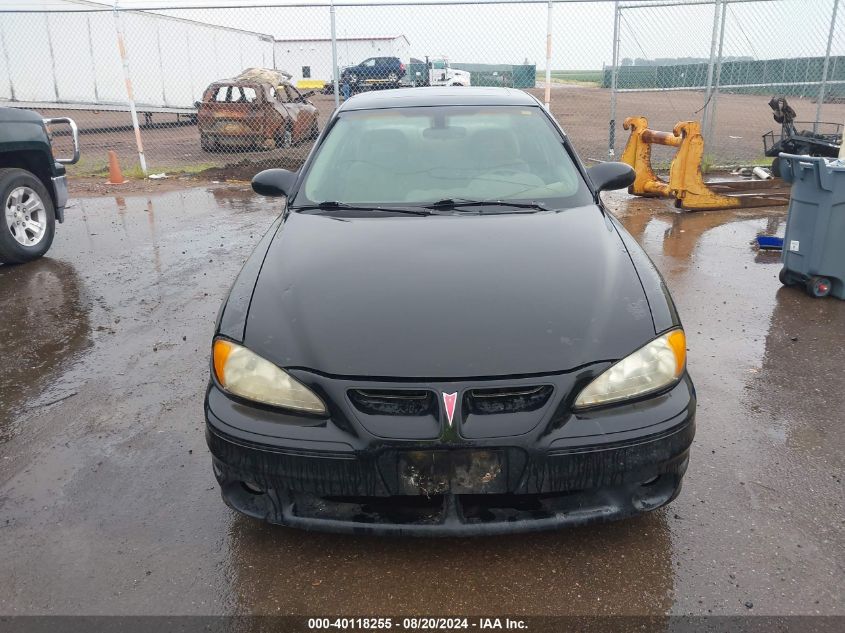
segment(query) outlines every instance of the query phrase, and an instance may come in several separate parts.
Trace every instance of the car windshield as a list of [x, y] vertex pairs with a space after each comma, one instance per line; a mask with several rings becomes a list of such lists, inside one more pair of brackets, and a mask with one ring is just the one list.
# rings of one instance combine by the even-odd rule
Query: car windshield
[[[590, 196], [583, 179], [564, 146], [562, 139], [540, 107], [530, 106], [451, 106], [400, 108], [342, 112], [316, 153], [292, 206], [331, 202], [362, 206], [371, 205], [422, 206], [442, 201], [528, 201], [552, 209], [568, 208], [589, 203]], [[482, 207], [474, 207], [473, 212], [483, 212]]]

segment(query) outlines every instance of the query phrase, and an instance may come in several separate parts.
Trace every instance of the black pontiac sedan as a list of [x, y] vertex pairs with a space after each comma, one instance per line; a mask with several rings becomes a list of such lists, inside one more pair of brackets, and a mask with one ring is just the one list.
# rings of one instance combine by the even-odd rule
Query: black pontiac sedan
[[627, 186], [634, 176], [628, 166], [609, 162], [585, 169], [564, 133], [538, 101], [525, 92], [495, 88], [418, 88], [368, 93], [351, 98], [335, 113], [299, 173], [270, 169], [254, 177], [254, 191], [267, 196], [287, 196], [283, 211], [241, 270], [220, 313], [213, 342], [211, 377], [206, 399], [207, 438], [224, 501], [239, 512], [274, 523], [319, 530], [426, 535], [497, 534], [613, 520], [656, 509], [678, 495], [694, 433], [695, 391], [686, 369], [686, 339], [676, 310], [659, 273], [639, 246], [603, 206], [598, 193]]

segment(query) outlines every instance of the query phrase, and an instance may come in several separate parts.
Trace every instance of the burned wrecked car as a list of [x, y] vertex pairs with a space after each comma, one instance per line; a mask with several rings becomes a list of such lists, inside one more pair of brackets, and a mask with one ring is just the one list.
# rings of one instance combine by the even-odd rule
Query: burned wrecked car
[[289, 80], [291, 76], [280, 71], [265, 69], [248, 69], [235, 78], [217, 81], [208, 86], [203, 95], [203, 100], [197, 104], [198, 112], [197, 116], [201, 146], [204, 151], [285, 148], [316, 139], [319, 134], [317, 108], [307, 99], [312, 93], [301, 94]]
[[270, 169], [252, 180], [257, 194], [286, 197], [282, 213], [242, 268], [220, 312], [212, 344], [211, 377], [205, 400], [206, 436], [223, 499], [237, 511], [270, 522], [311, 529], [420, 535], [498, 534], [607, 521], [650, 511], [669, 503], [680, 490], [695, 429], [696, 393], [686, 369], [685, 334], [669, 293], [650, 259], [601, 202], [600, 191], [627, 187], [635, 176], [628, 165], [607, 162], [585, 169], [561, 128], [533, 95], [504, 88], [431, 88], [361, 93], [338, 108], [300, 172]]

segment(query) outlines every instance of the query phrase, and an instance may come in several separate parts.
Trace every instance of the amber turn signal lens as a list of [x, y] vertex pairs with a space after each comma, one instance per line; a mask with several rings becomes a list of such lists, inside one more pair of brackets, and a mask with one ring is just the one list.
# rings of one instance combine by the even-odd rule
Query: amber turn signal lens
[[675, 356], [676, 362], [676, 377], [681, 375], [685, 369], [686, 347], [685, 335], [683, 330], [675, 330], [668, 335], [667, 340]]
[[234, 345], [228, 341], [222, 339], [214, 340], [213, 351], [213, 365], [216, 378], [221, 384], [225, 386], [224, 371], [227, 359], [234, 348]]

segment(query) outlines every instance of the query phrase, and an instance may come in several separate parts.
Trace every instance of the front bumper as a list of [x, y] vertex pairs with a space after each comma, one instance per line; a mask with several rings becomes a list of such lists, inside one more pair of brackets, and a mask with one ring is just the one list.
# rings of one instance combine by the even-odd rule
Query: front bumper
[[493, 534], [532, 531], [621, 519], [655, 509], [669, 503], [679, 493], [694, 434], [695, 394], [687, 376], [678, 385], [662, 395], [633, 404], [590, 413], [559, 415], [565, 402], [551, 403], [547, 411], [538, 412], [538, 424], [522, 435], [465, 438], [458, 419], [458, 432], [429, 440], [397, 440], [374, 436], [352, 416], [335, 415], [329, 420], [299, 418], [259, 409], [231, 400], [212, 383], [206, 400], [207, 440], [213, 459], [213, 467], [225, 502], [238, 512], [276, 524], [323, 531], [431, 536]]

